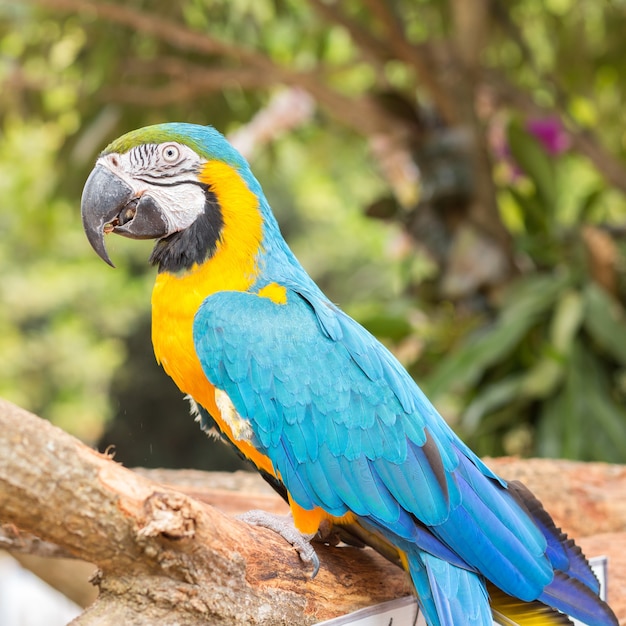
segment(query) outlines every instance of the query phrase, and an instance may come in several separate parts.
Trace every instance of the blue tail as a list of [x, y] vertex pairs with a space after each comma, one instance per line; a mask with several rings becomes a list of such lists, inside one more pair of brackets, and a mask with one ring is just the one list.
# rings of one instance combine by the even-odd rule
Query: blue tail
[[[496, 493], [515, 510], [520, 521], [517, 547], [511, 554], [489, 549], [500, 535], [510, 538], [493, 523], [487, 531], [490, 513], [500, 504], [494, 494], [479, 506], [474, 490], [464, 489], [465, 499], [453, 515], [464, 511], [469, 520], [459, 529], [461, 517], [456, 520], [457, 540], [460, 532], [473, 547], [464, 549], [465, 554], [475, 555], [481, 560], [494, 559], [490, 564], [465, 561], [461, 558], [449, 559], [444, 549], [437, 549], [437, 541], [445, 548], [445, 536], [441, 531], [446, 525], [422, 529], [412, 540], [397, 540], [406, 557], [421, 608], [429, 626], [492, 626], [493, 615], [503, 615], [504, 623], [556, 625], [569, 623], [566, 614], [590, 626], [619, 626], [615, 616], [599, 595], [599, 583], [579, 547], [558, 528], [539, 502], [525, 486], [517, 482], [512, 482], [506, 487], [497, 484]], [[534, 528], [535, 539], [532, 545], [523, 540], [529, 528]], [[502, 564], [503, 556], [508, 559], [500, 570], [494, 564]], [[467, 473], [474, 483], [482, 479]], [[485, 527], [481, 529], [479, 512], [484, 515], [482, 521]], [[432, 530], [439, 538], [429, 534]], [[494, 583], [500, 590], [490, 587]], [[423, 539], [430, 536], [430, 543]], [[525, 601], [514, 599], [522, 596]]]
[[451, 564], [446, 561], [416, 549], [407, 554], [409, 569], [416, 591], [419, 604], [429, 626], [492, 626], [492, 614], [484, 580], [478, 574]]
[[617, 626], [618, 622], [613, 612], [604, 601], [599, 598], [599, 583], [588, 562], [579, 547], [556, 526], [537, 498], [520, 482], [515, 481], [508, 484], [509, 491], [521, 507], [526, 510], [546, 539], [547, 543], [546, 555], [554, 570], [554, 578], [539, 597], [538, 600], [591, 626]]
[[546, 555], [554, 569], [566, 573], [571, 577], [578, 580], [597, 595], [599, 591], [599, 583], [587, 560], [578, 546], [559, 529], [555, 525], [553, 520], [543, 507], [541, 503], [524, 484], [518, 481], [510, 481], [508, 485], [508, 490], [521, 507], [526, 510], [546, 539], [547, 543]]

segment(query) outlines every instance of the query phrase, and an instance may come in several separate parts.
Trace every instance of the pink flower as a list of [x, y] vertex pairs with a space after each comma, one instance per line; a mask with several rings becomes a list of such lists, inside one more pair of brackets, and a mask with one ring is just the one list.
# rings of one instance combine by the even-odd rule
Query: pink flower
[[548, 154], [552, 156], [557, 156], [568, 150], [570, 146], [570, 139], [560, 119], [555, 116], [548, 116], [550, 117], [529, 119], [526, 123], [526, 129], [530, 133], [540, 142]]

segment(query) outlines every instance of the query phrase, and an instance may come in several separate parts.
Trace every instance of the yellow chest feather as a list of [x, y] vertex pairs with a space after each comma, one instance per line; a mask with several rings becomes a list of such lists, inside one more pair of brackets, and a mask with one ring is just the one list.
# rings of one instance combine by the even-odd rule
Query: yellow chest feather
[[227, 437], [261, 469], [274, 474], [270, 460], [256, 451], [245, 438], [246, 431], [239, 426], [234, 433], [230, 425], [234, 424], [230, 410], [222, 417], [225, 400], [218, 389], [218, 401], [216, 401], [216, 391], [204, 374], [195, 350], [192, 331], [194, 317], [205, 298], [219, 291], [228, 290], [246, 291], [252, 286], [258, 272], [256, 262], [261, 247], [262, 222], [257, 199], [234, 170], [223, 163], [208, 162], [200, 178], [209, 185], [217, 197], [222, 209], [223, 228], [221, 239], [213, 256], [205, 262], [179, 274], [158, 273], [152, 296], [152, 336], [155, 356], [180, 389], [209, 411]]

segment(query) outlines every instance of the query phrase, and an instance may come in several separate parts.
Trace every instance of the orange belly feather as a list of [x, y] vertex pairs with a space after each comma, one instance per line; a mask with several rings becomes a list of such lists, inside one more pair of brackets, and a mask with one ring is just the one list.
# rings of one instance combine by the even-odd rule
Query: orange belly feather
[[[167, 274], [160, 274], [153, 292], [152, 307], [152, 335], [155, 354], [157, 359], [182, 392], [188, 394], [209, 412], [221, 430], [238, 449], [259, 468], [275, 476], [272, 464], [268, 457], [259, 453], [248, 441], [235, 438], [229, 425], [222, 417], [215, 399], [215, 389], [205, 376], [195, 350], [192, 334], [193, 317], [204, 298], [199, 296], [197, 303], [193, 303], [193, 295], [182, 285], [167, 279]], [[180, 280], [170, 276], [175, 281]]]
[[[225, 436], [258, 468], [279, 479], [270, 459], [258, 451], [248, 440], [236, 438], [229, 424], [223, 417], [216, 403], [215, 388], [206, 378], [195, 350], [192, 333], [194, 316], [207, 296], [223, 290], [248, 291], [258, 275], [257, 257], [262, 248], [262, 217], [258, 209], [258, 200], [235, 170], [222, 162], [207, 162], [199, 178], [209, 185], [220, 204], [224, 226], [221, 239], [214, 255], [205, 262], [179, 274], [158, 273], [152, 296], [152, 335], [155, 357], [182, 392], [188, 394], [209, 412]], [[348, 518], [334, 518], [320, 508], [305, 511], [290, 499], [289, 503], [296, 527], [303, 533], [316, 533], [322, 520], [343, 521]], [[259, 296], [268, 297], [278, 304], [285, 304], [286, 292], [281, 285], [272, 284], [259, 291]]]

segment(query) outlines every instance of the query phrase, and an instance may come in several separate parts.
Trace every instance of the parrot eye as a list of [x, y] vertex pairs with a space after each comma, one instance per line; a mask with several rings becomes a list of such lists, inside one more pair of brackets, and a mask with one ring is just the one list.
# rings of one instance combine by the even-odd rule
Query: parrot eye
[[166, 144], [162, 147], [161, 152], [162, 156], [165, 161], [171, 163], [175, 162], [179, 159], [180, 155], [180, 151], [178, 147], [174, 144]]

